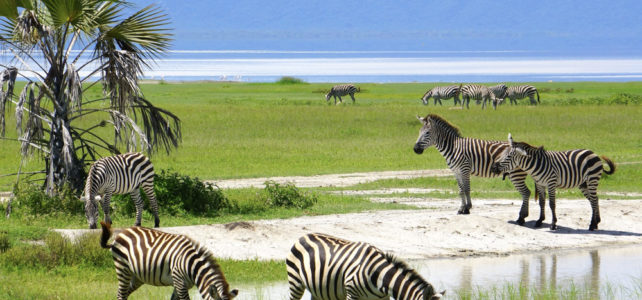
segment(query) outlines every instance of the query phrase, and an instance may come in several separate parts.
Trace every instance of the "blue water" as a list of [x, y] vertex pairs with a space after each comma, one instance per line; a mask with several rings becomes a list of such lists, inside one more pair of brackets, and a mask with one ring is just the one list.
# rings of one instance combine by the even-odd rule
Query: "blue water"
[[[516, 82], [532, 81], [536, 82], [553, 81], [635, 81], [642, 80], [642, 56], [605, 55], [601, 56], [574, 56], [568, 53], [520, 51], [317, 51], [237, 50], [173, 50], [154, 63], [150, 64], [151, 68], [145, 70], [144, 79], [179, 81], [209, 80], [216, 81], [273, 82], [284, 76], [293, 76], [309, 82], [373, 82], [377, 83], [400, 82]], [[10, 53], [0, 53], [0, 63], [5, 64], [9, 62], [16, 64]], [[81, 59], [77, 65], [81, 65], [85, 59]], [[81, 70], [81, 76], [89, 73]], [[29, 69], [23, 66], [23, 70]]]

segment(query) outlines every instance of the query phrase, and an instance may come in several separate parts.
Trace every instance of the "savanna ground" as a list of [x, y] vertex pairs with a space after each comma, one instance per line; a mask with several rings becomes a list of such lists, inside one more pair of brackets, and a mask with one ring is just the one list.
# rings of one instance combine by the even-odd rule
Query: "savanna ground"
[[[183, 121], [183, 144], [172, 154], [157, 153], [152, 157], [156, 170], [168, 169], [216, 182], [222, 186], [254, 177], [297, 176], [383, 171], [415, 171], [447, 168], [443, 159], [434, 148], [419, 156], [411, 152], [420, 126], [414, 115], [438, 114], [460, 128], [463, 135], [503, 141], [510, 131], [517, 140], [556, 150], [587, 148], [613, 159], [618, 166], [617, 173], [602, 179], [598, 192], [601, 197], [602, 219], [598, 233], [588, 233], [589, 206], [577, 190], [561, 191], [558, 197], [558, 232], [512, 224], [519, 210], [519, 196], [507, 180], [472, 178], [473, 212], [468, 216], [454, 215], [459, 202], [455, 180], [444, 171], [438, 176], [394, 176], [345, 187], [348, 177], [336, 176], [337, 183], [310, 185], [304, 191], [317, 195], [318, 203], [306, 209], [265, 207], [257, 195], [262, 191], [256, 184], [240, 188], [226, 188], [222, 191], [241, 208], [237, 211], [220, 213], [213, 217], [161, 215], [161, 225], [169, 231], [186, 231], [211, 248], [217, 255], [228, 258], [221, 262], [231, 284], [286, 280], [282, 257], [296, 237], [305, 232], [320, 231], [357, 240], [365, 240], [405, 258], [508, 253], [538, 247], [542, 249], [584, 246], [603, 246], [622, 243], [641, 243], [640, 215], [642, 162], [642, 82], [606, 83], [583, 82], [561, 83], [533, 83], [540, 91], [542, 104], [532, 108], [523, 99], [518, 106], [502, 105], [495, 111], [474, 106], [469, 110], [452, 107], [452, 100], [444, 101], [444, 107], [422, 106], [419, 97], [434, 84], [424, 83], [394, 84], [362, 84], [356, 104], [328, 105], [322, 96], [332, 84], [293, 84], [203, 83], [164, 83], [143, 85], [144, 94], [157, 105], [176, 113]], [[1, 296], [19, 298], [54, 298], [63, 295], [73, 298], [113, 298], [116, 289], [115, 276], [108, 257], [98, 248], [94, 256], [98, 262], [45, 264], [14, 263], [0, 266]], [[83, 215], [29, 216], [16, 211], [10, 220], [0, 220], [0, 228], [6, 231], [13, 249], [31, 249], [33, 241], [45, 240], [46, 245], [57, 244], [48, 232], [52, 228], [78, 229], [87, 227]], [[6, 141], [0, 144], [0, 174], [15, 173], [18, 167], [18, 144]], [[148, 287], [138, 292], [140, 297], [155, 297], [170, 292]], [[133, 224], [132, 217], [115, 215], [115, 226]], [[2, 190], [10, 190], [16, 176], [0, 178]], [[41, 162], [34, 159], [22, 169], [35, 171]], [[537, 217], [538, 207], [531, 201], [530, 221]], [[223, 238], [230, 242], [225, 250], [218, 241]], [[433, 237], [445, 243], [432, 248]], [[142, 224], [151, 224], [150, 215], [146, 214]], [[197, 230], [175, 226], [200, 225]], [[98, 119], [86, 119], [87, 124], [99, 123]], [[68, 293], [65, 287], [74, 286], [76, 291]], [[247, 258], [272, 259], [266, 261]], [[104, 136], [112, 135], [105, 129]]]

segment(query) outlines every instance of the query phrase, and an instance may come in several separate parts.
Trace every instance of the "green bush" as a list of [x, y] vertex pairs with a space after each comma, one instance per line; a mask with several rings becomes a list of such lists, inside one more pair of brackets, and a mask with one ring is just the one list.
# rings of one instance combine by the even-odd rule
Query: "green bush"
[[295, 77], [287, 76], [283, 76], [277, 81], [275, 82], [278, 84], [306, 84], [306, 82], [301, 79]]
[[59, 213], [77, 215], [84, 214], [84, 205], [69, 187], [64, 186], [52, 197], [48, 196], [43, 190], [41, 186], [33, 184], [22, 184], [15, 187], [13, 192], [15, 196], [12, 205], [14, 209], [19, 208], [23, 209], [28, 213], [32, 215], [41, 215]]
[[5, 231], [0, 231], [0, 253], [4, 253], [5, 252], [11, 248], [11, 245], [9, 239], [8, 233]]
[[[182, 215], [189, 214], [201, 216], [214, 216], [220, 213], [222, 210], [235, 208], [235, 204], [230, 201], [217, 186], [205, 183], [198, 179], [171, 171], [162, 170], [155, 176], [154, 183], [154, 188], [160, 212], [164, 214], [175, 215]], [[129, 195], [115, 195], [112, 202], [114, 203], [115, 211], [131, 216], [135, 214], [135, 206]], [[142, 191], [141, 195], [145, 198], [146, 206], [149, 210], [149, 201]]]
[[283, 186], [273, 181], [267, 181], [265, 184], [265, 192], [267, 197], [266, 201], [270, 206], [281, 207], [293, 207], [303, 209], [310, 207], [318, 202], [317, 196], [313, 194], [303, 193], [295, 186], [291, 183], [288, 183]]

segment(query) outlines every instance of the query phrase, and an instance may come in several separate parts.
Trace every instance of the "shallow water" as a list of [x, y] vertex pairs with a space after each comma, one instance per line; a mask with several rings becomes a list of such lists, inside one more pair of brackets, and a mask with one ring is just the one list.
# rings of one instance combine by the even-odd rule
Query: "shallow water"
[[[573, 286], [578, 290], [589, 290], [591, 295], [602, 295], [614, 293], [617, 300], [622, 292], [626, 298], [628, 291], [639, 290], [642, 277], [642, 245], [633, 245], [613, 248], [553, 251], [495, 257], [454, 258], [418, 260], [408, 261], [419, 273], [439, 290], [447, 289], [447, 299], [456, 299], [454, 291], [462, 290], [490, 290], [493, 286], [501, 290], [508, 282], [514, 286], [525, 285], [536, 288], [565, 290]], [[240, 292], [238, 300], [253, 299], [288, 299], [288, 287], [286, 282], [262, 285], [246, 286], [235, 286]], [[310, 299], [307, 291], [302, 299]], [[614, 291], [607, 291], [608, 287], [612, 287]]]

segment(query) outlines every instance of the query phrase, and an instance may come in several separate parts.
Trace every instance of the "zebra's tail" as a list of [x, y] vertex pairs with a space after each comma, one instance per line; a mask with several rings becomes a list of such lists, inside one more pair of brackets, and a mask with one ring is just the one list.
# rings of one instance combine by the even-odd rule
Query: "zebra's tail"
[[540, 99], [539, 93], [537, 89], [535, 89], [537, 97], [537, 101], [539, 104], [540, 102], [541, 104]]
[[108, 244], [107, 243], [112, 234], [111, 224], [110, 226], [109, 224], [102, 221], [99, 223], [101, 224], [102, 230], [100, 242], [101, 247], [107, 249], [111, 249], [112, 245]]
[[608, 165], [610, 169], [610, 170], [606, 171], [608, 170], [604, 169], [604, 173], [608, 175], [610, 175], [614, 173], [616, 169], [616, 166], [614, 162], [608, 158], [604, 156], [601, 156], [601, 159], [605, 161]]
[[357, 92], [360, 92], [360, 87], [357, 87]]
[[460, 83], [460, 85], [455, 94], [455, 98], [456, 97], [461, 93], [461, 89], [463, 85], [463, 83]]

